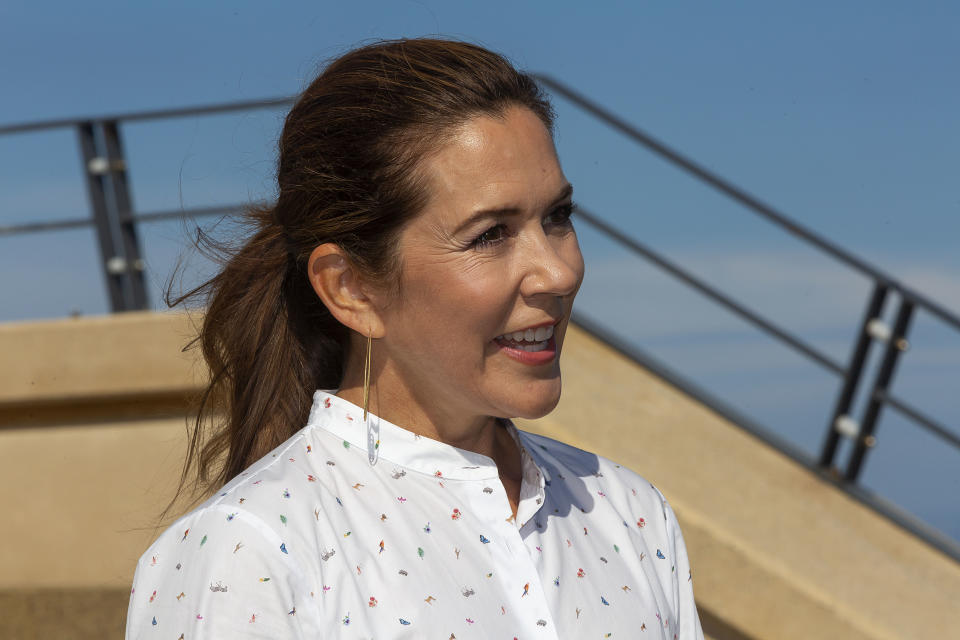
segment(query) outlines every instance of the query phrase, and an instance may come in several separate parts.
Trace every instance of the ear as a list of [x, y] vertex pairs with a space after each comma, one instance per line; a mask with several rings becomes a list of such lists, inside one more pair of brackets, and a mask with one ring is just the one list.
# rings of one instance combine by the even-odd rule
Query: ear
[[308, 278], [314, 290], [334, 317], [341, 323], [364, 337], [372, 332], [373, 338], [383, 338], [384, 328], [381, 317], [364, 287], [359, 273], [338, 245], [331, 243], [326, 243], [318, 246], [312, 251], [308, 259]]

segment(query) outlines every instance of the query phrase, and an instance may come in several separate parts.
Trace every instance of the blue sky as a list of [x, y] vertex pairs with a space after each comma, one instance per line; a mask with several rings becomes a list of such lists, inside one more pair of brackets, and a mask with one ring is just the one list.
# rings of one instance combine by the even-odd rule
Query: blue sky
[[[960, 191], [956, 175], [960, 152], [960, 87], [955, 78], [960, 55], [960, 6], [949, 2], [739, 3], [693, 2], [303, 2], [28, 3], [8, 0], [0, 5], [0, 124], [288, 95], [304, 87], [324, 60], [368, 39], [436, 34], [471, 40], [503, 52], [523, 68], [556, 76], [647, 131], [813, 229], [954, 309], [960, 311]], [[558, 99], [558, 148], [578, 201], [844, 362], [870, 284], [622, 139]], [[577, 308], [726, 398], [808, 451], [818, 450], [838, 382], [588, 231], [580, 230], [589, 273]], [[124, 130], [135, 206], [140, 212], [269, 198], [275, 139], [283, 112], [135, 124]], [[83, 230], [0, 239], [0, 321], [105, 312], [106, 305], [92, 232]], [[959, 455], [888, 412], [879, 427], [880, 445], [865, 467], [864, 482], [960, 540]], [[0, 137], [0, 225], [84, 215], [87, 205], [72, 131]], [[960, 430], [960, 335], [920, 315], [894, 389]], [[185, 244], [185, 229], [174, 222], [141, 228], [153, 301]], [[187, 282], [198, 279], [210, 266], [194, 258]]]

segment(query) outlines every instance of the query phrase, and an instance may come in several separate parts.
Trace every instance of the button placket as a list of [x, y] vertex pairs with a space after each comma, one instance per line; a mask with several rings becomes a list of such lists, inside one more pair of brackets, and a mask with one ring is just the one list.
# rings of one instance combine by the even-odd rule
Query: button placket
[[[508, 594], [529, 583], [530, 587], [523, 598], [532, 598], [534, 604], [530, 609], [532, 615], [523, 617], [529, 625], [529, 632], [535, 633], [537, 637], [550, 638], [558, 638], [556, 626], [547, 602], [543, 584], [537, 563], [524, 542], [519, 528], [512, 523], [504, 521], [502, 527], [502, 534], [509, 547], [515, 550], [511, 555], [512, 563], [507, 569], [513, 569], [507, 572], [511, 579], [502, 581]], [[544, 621], [545, 625], [537, 624]]]
[[[556, 639], [556, 631], [553, 627], [553, 620], [545, 599], [538, 570], [525, 545], [511, 513], [508, 497], [501, 483], [494, 481], [482, 484], [492, 489], [478, 505], [477, 514], [489, 528], [485, 535], [489, 539], [492, 579], [497, 580], [506, 598], [501, 604], [506, 610], [506, 615], [514, 620], [517, 625], [514, 634], [518, 637], [530, 637]], [[529, 583], [526, 597], [522, 595], [524, 586]], [[543, 621], [546, 625], [538, 625], [538, 621]], [[523, 611], [522, 615], [517, 615], [517, 611]]]

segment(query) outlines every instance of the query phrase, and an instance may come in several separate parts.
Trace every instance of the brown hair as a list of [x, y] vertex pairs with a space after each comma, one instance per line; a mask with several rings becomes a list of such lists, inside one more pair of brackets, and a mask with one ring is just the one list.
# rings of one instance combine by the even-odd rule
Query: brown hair
[[178, 494], [183, 490], [191, 468], [196, 470], [195, 490], [222, 485], [305, 425], [314, 389], [340, 387], [350, 331], [334, 319], [313, 290], [305, 272], [311, 250], [326, 241], [338, 244], [362, 273], [378, 282], [397, 282], [401, 265], [394, 247], [399, 230], [424, 206], [427, 193], [416, 166], [432, 149], [439, 148], [456, 127], [476, 115], [502, 116], [508, 106], [528, 107], [552, 131], [553, 110], [531, 77], [518, 71], [501, 56], [469, 43], [435, 39], [407, 39], [380, 42], [356, 49], [332, 61], [299, 97], [286, 118], [280, 140], [277, 176], [279, 194], [275, 206], [249, 209], [243, 221], [253, 232], [241, 247], [231, 250], [198, 230], [197, 247], [221, 257], [223, 270], [201, 286], [169, 302], [171, 306], [198, 300], [206, 304], [206, 313], [197, 338], [212, 377], [200, 401]]

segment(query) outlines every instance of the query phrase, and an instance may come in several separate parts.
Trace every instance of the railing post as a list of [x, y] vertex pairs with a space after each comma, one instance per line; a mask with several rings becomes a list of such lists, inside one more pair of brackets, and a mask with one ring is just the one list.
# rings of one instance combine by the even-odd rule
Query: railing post
[[906, 338], [914, 307], [913, 303], [905, 299], [901, 299], [892, 334], [888, 340], [881, 365], [873, 386], [863, 421], [854, 445], [844, 477], [846, 481], [855, 482], [861, 470], [867, 450], [876, 444], [875, 432], [878, 419], [883, 407], [883, 396], [891, 382], [899, 356], [909, 346]]
[[126, 277], [131, 298], [130, 309], [144, 309], [148, 307], [144, 275], [144, 262], [142, 258], [128, 185], [126, 166], [118, 124], [115, 120], [103, 122], [104, 144], [110, 172], [110, 180], [118, 225], [125, 259]]
[[871, 341], [869, 329], [871, 322], [879, 318], [888, 292], [888, 286], [876, 280], [874, 287], [860, 325], [859, 336], [853, 350], [845, 373], [842, 387], [829, 423], [827, 432], [818, 465], [827, 470], [833, 465], [841, 433], [837, 425], [841, 418], [848, 415], [861, 377]]
[[106, 189], [105, 184], [108, 162], [97, 153], [94, 122], [82, 122], [77, 128], [86, 185], [91, 208], [91, 212], [99, 245], [104, 276], [112, 311], [122, 311], [127, 309], [124, 292], [124, 274], [115, 267], [123, 259], [117, 250], [106, 200]]

